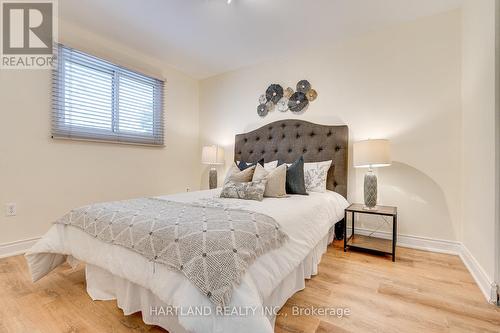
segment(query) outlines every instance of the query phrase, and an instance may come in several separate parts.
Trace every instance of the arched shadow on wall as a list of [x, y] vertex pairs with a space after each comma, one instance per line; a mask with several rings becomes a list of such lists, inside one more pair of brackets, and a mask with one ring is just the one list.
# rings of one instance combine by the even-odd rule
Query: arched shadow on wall
[[[377, 169], [378, 179], [378, 197], [380, 205], [392, 205], [398, 207], [398, 233], [402, 234], [439, 239], [456, 240], [459, 226], [453, 224], [443, 190], [434, 180], [416, 168], [401, 162], [394, 162], [390, 167]], [[363, 179], [366, 169], [351, 169], [352, 175], [349, 191], [350, 201], [363, 202]], [[369, 229], [376, 228], [377, 224], [373, 218], [365, 218], [360, 226]], [[385, 226], [382, 231], [390, 231]]]

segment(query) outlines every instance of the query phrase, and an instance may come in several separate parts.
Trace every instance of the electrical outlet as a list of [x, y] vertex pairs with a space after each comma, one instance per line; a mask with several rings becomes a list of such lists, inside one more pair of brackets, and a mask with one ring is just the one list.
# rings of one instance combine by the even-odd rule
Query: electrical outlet
[[188, 185], [186, 188], [186, 192], [190, 192], [190, 188]]
[[6, 212], [5, 210], [5, 215], [8, 216], [16, 216], [17, 212], [17, 210], [16, 203], [7, 203], [5, 206]]

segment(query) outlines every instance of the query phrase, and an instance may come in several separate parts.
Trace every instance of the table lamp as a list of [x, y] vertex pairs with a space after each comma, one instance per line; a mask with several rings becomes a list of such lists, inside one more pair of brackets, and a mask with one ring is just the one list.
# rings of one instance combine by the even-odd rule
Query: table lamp
[[364, 175], [364, 201], [366, 209], [375, 209], [377, 202], [377, 178], [373, 171], [373, 168], [387, 166], [391, 165], [390, 144], [388, 140], [379, 139], [377, 140], [366, 140], [354, 143], [353, 150], [353, 161], [354, 167], [359, 168], [364, 167], [368, 168], [368, 172]]
[[202, 163], [205, 164], [211, 165], [209, 173], [209, 189], [213, 189], [217, 187], [217, 174], [216, 165], [220, 165], [224, 163], [224, 151], [221, 147], [214, 145], [210, 146], [204, 146], [202, 150]]

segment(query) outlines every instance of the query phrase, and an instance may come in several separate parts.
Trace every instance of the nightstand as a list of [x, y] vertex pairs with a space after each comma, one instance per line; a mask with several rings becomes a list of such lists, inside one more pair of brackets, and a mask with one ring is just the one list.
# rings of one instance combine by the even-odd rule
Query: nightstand
[[[389, 206], [376, 206], [375, 209], [366, 209], [363, 204], [352, 204], [345, 209], [344, 244], [344, 252], [346, 252], [348, 248], [353, 249], [366, 250], [382, 254], [388, 254], [392, 255], [392, 261], [395, 262], [396, 252], [397, 230], [397, 207]], [[368, 214], [391, 218], [392, 226], [392, 240], [359, 234], [355, 233], [355, 214]], [[351, 235], [347, 238], [347, 233], [348, 217], [351, 216]]]

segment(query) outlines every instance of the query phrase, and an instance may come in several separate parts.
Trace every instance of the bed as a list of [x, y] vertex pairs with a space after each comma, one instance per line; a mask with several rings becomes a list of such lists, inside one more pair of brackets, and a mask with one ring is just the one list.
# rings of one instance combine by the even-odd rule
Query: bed
[[342, 219], [347, 205], [347, 159], [348, 131], [347, 126], [325, 126], [298, 120], [282, 120], [264, 126], [254, 131], [236, 135], [234, 157], [235, 161], [255, 162], [263, 158], [267, 161], [281, 160], [290, 163], [303, 155], [305, 162], [333, 161], [328, 173], [326, 193], [311, 192], [308, 196], [292, 195], [286, 198], [269, 198], [259, 201], [219, 198], [220, 189], [163, 196], [154, 199], [175, 204], [254, 212], [270, 217], [276, 221], [288, 239], [282, 245], [259, 256], [251, 263], [233, 289], [229, 302], [222, 307], [216, 305], [181, 272], [147, 259], [142, 255], [123, 246], [104, 242], [79, 229], [62, 224], [54, 224], [43, 238], [25, 254], [34, 282], [67, 260], [71, 263], [78, 261], [86, 263], [87, 291], [93, 300], [115, 300], [126, 315], [141, 311], [144, 322], [162, 327], [171, 333], [200, 332], [273, 332], [276, 313], [292, 295], [305, 287], [305, 280], [316, 274], [321, 257], [334, 237], [333, 225]]

